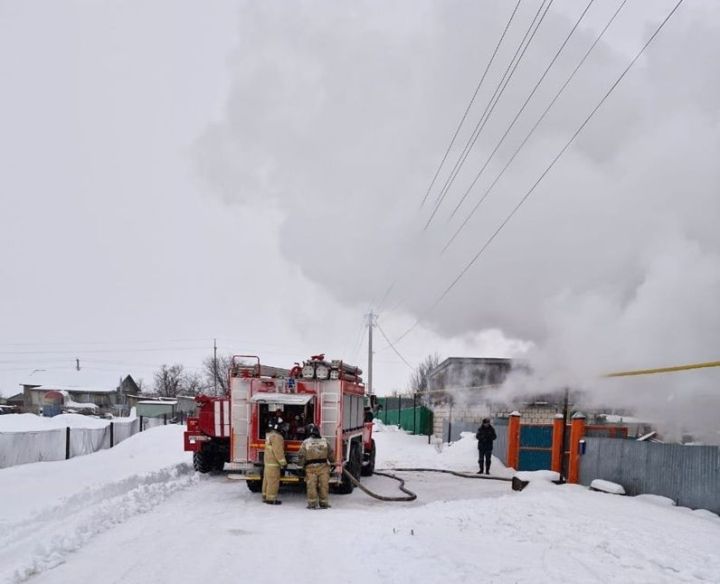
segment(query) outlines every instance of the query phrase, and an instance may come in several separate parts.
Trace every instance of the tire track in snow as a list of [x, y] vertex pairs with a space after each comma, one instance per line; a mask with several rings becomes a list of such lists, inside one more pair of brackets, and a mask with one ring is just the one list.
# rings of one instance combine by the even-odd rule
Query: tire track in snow
[[94, 538], [135, 516], [149, 511], [176, 493], [197, 483], [199, 478], [190, 465], [183, 463], [145, 474], [132, 476], [125, 479], [85, 490], [36, 513], [28, 519], [4, 526], [4, 534], [0, 539], [0, 581], [10, 584], [19, 584], [38, 574], [62, 564], [68, 555], [79, 550]]

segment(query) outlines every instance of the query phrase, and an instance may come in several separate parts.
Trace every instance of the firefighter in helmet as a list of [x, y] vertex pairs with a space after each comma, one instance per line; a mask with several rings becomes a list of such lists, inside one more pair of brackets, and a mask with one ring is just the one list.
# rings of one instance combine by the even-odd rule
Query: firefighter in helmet
[[298, 462], [304, 468], [307, 493], [308, 509], [326, 508], [330, 507], [328, 495], [329, 487], [330, 466], [334, 464], [334, 455], [329, 441], [321, 437], [318, 427], [313, 424], [309, 424], [306, 430], [308, 437], [302, 443], [298, 455]]
[[281, 504], [281, 501], [277, 499], [279, 489], [281, 472], [287, 465], [284, 450], [284, 439], [280, 430], [283, 422], [282, 418], [274, 418], [269, 421], [268, 431], [266, 432], [264, 455], [264, 468], [262, 490], [263, 502], [268, 504], [277, 505]]

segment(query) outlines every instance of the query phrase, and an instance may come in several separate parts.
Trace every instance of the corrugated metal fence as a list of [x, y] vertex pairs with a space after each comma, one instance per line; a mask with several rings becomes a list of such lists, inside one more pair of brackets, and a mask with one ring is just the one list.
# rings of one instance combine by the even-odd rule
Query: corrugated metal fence
[[376, 417], [386, 424], [397, 425], [403, 429], [414, 434], [426, 435], [432, 432], [432, 411], [423, 406], [417, 405], [413, 407], [413, 398], [378, 398], [378, 402], [381, 406], [377, 413]]
[[586, 453], [581, 458], [581, 484], [588, 485], [595, 479], [603, 479], [622, 484], [628, 495], [649, 494], [661, 495], [675, 500], [678, 505], [694, 508], [704, 508], [720, 514], [720, 447], [710, 446], [686, 446], [678, 444], [663, 444], [608, 438], [586, 437]]

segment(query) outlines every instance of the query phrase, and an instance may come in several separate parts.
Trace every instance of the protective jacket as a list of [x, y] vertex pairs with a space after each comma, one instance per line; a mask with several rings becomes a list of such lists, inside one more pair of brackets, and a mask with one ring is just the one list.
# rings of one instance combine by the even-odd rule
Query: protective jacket
[[334, 457], [332, 448], [326, 438], [310, 437], [303, 441], [298, 453], [298, 462], [301, 466], [305, 466], [309, 464], [324, 462], [334, 463]]
[[492, 451], [493, 446], [493, 442], [497, 437], [495, 430], [489, 423], [487, 426], [480, 426], [476, 433], [476, 438], [478, 442], [478, 450], [483, 451]]
[[265, 440], [264, 459], [264, 464], [266, 467], [271, 466], [279, 466], [283, 467], [287, 465], [284, 450], [284, 440], [281, 434], [273, 429], [267, 432]]

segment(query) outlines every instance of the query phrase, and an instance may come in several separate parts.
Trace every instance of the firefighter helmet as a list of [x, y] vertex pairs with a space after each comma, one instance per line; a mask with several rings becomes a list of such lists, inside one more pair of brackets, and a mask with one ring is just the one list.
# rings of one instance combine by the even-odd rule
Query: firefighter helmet
[[307, 435], [314, 437], [320, 437], [320, 431], [318, 427], [314, 424], [311, 423], [307, 425], [306, 431]]

